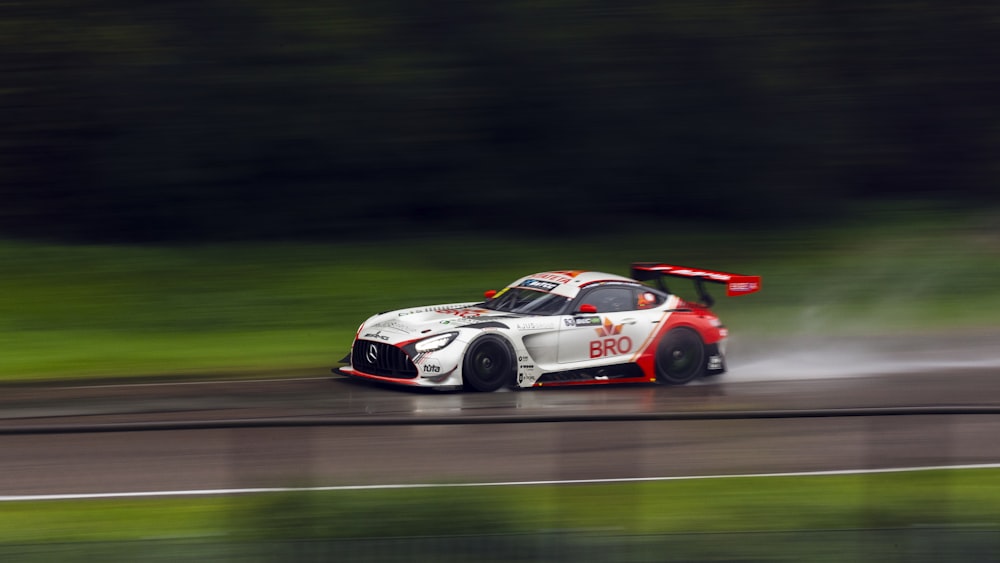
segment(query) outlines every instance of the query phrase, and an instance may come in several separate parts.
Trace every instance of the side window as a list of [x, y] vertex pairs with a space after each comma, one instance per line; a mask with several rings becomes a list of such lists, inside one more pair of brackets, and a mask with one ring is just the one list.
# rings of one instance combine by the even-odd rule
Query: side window
[[638, 307], [636, 297], [632, 289], [627, 287], [602, 287], [594, 289], [583, 297], [582, 302], [593, 305], [597, 308], [597, 313], [604, 313], [634, 310]]
[[641, 310], [653, 308], [657, 307], [665, 301], [665, 297], [662, 295], [653, 291], [643, 289], [636, 291], [635, 302], [636, 304], [634, 308]]

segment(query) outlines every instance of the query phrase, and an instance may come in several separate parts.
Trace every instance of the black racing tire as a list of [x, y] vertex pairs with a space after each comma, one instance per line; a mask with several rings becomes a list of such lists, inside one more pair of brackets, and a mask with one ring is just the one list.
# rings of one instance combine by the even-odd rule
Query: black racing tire
[[677, 327], [668, 332], [658, 345], [655, 360], [657, 382], [669, 385], [683, 385], [705, 374], [705, 346], [697, 332], [692, 329], [684, 327]]
[[492, 392], [514, 382], [516, 377], [516, 363], [513, 350], [507, 341], [500, 336], [492, 335], [484, 335], [475, 339], [467, 348], [463, 363], [463, 383], [466, 388], [481, 392]]

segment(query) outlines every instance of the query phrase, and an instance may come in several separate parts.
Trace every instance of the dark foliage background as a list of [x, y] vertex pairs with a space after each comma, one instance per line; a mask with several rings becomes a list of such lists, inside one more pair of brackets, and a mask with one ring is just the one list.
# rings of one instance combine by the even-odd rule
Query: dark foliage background
[[836, 217], [845, 204], [861, 198], [919, 198], [970, 206], [997, 202], [1000, 173], [1000, 3], [933, 1], [624, 1], [548, 0], [485, 2], [454, 0], [179, 0], [146, 3], [119, 0], [0, 0], [0, 234], [81, 240], [161, 241], [343, 237], [372, 222], [392, 222], [403, 228], [516, 229], [597, 225], [605, 219], [713, 219], [750, 225]]

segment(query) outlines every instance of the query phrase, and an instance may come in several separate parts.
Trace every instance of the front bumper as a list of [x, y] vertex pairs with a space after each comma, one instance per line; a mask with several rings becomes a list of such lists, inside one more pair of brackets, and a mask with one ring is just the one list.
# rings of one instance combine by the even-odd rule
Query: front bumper
[[331, 370], [336, 374], [406, 387], [421, 387], [441, 389], [461, 389], [463, 385], [459, 368], [462, 356], [460, 348], [450, 348], [446, 351], [418, 354], [413, 358], [402, 349], [389, 343], [360, 339], [352, 345], [352, 352], [340, 361], [347, 365]]

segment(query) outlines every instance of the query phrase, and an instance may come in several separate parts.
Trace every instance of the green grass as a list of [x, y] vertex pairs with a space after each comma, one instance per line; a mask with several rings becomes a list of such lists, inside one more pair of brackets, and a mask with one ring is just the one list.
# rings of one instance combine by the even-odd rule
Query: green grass
[[0, 511], [0, 544], [78, 541], [125, 541], [146, 539], [218, 537], [245, 540], [507, 533], [529, 533], [544, 530], [597, 530], [619, 534], [646, 534], [894, 528], [914, 526], [982, 526], [1000, 530], [1000, 469], [967, 469], [857, 475], [733, 478], [592, 485], [434, 488], [425, 489], [271, 493], [199, 498], [45, 501], [5, 502]]
[[441, 232], [404, 238], [348, 241], [326, 244], [223, 244], [163, 247], [111, 245], [66, 245], [19, 241], [0, 242], [0, 350], [0, 381], [161, 375], [190, 376], [311, 370], [322, 373], [346, 353], [357, 325], [372, 313], [397, 307], [479, 299], [484, 290], [498, 287], [525, 273], [547, 269], [586, 268], [626, 274], [630, 261], [651, 260], [764, 275], [761, 293], [735, 299], [719, 298], [716, 308], [734, 334], [839, 333], [946, 330], [995, 326], [1000, 299], [1000, 237], [992, 213], [948, 213], [917, 210], [893, 211], [882, 209], [861, 213], [849, 224], [792, 230], [743, 230], [705, 225], [606, 225], [598, 221], [582, 221], [579, 232], [547, 232], [542, 224], [518, 229], [517, 235], [490, 237]]

